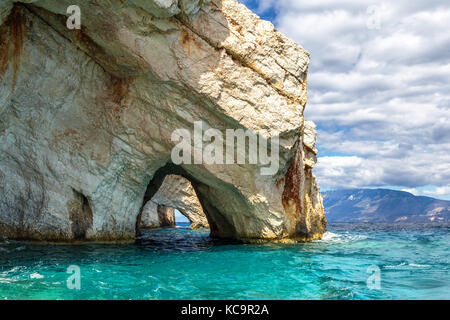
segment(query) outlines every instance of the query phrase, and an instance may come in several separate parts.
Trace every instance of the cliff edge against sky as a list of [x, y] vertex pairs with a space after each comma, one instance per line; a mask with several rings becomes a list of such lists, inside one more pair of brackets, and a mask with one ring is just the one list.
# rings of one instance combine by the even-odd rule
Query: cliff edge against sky
[[[171, 1], [143, 0], [78, 1], [81, 12], [81, 29], [67, 29], [68, 7], [73, 4], [71, 0], [1, 1], [0, 10], [0, 237], [60, 241], [106, 241], [135, 239], [137, 220], [144, 206], [156, 193], [167, 175], [179, 175], [190, 181], [200, 202], [214, 237], [238, 239], [248, 241], [292, 239], [306, 241], [320, 238], [326, 230], [321, 196], [312, 171], [316, 162], [315, 125], [302, 118], [306, 102], [306, 83], [309, 55], [305, 50], [276, 31], [271, 23], [263, 21], [236, 0]], [[245, 163], [221, 164], [195, 161], [191, 164], [173, 164], [173, 149], [178, 143], [172, 139], [174, 132], [192, 133], [195, 141], [196, 127], [200, 122], [203, 133], [210, 128], [224, 134], [231, 129], [248, 130], [267, 143], [273, 157], [279, 147], [276, 171], [264, 175], [268, 162], [251, 163], [251, 150], [246, 149]]]

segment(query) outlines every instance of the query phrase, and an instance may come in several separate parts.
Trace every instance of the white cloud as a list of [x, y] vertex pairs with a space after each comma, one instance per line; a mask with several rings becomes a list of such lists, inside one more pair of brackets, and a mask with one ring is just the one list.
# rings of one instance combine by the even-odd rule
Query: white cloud
[[401, 191], [408, 192], [416, 196], [422, 195], [421, 194], [421, 193], [418, 189], [414, 188], [403, 188], [405, 189], [401, 189]]
[[434, 190], [427, 190], [423, 192], [429, 195], [437, 196], [450, 195], [450, 185], [442, 187], [439, 187]]
[[[313, 1], [280, 0], [261, 2], [259, 10], [272, 10], [277, 13], [275, 23], [281, 32], [292, 38], [310, 52], [312, 59], [308, 75], [309, 99], [305, 117], [316, 122], [319, 129], [318, 144], [321, 157], [316, 170], [320, 185], [327, 187], [350, 187], [397, 186], [412, 189], [427, 185], [439, 187], [434, 192], [446, 193], [450, 174], [450, 31], [450, 5], [449, 1], [435, 0], [416, 2], [401, 0], [393, 2], [349, 0], [317, 0]], [[371, 18], [367, 9], [373, 5], [380, 9], [380, 29], [370, 29], [366, 26]], [[346, 157], [326, 155], [341, 154]]]

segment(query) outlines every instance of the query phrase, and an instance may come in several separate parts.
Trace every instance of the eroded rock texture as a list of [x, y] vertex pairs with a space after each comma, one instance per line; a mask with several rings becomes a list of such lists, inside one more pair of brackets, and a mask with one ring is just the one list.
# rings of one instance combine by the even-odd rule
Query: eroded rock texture
[[[262, 21], [235, 0], [172, 1], [140, 0], [80, 1], [82, 30], [67, 30], [67, 7], [73, 4], [71, 0], [47, 0], [14, 2], [9, 0], [0, 2], [0, 236], [63, 241], [80, 240], [112, 240], [135, 239], [137, 218], [166, 175], [175, 174], [183, 176], [191, 182], [210, 224], [212, 236], [250, 241], [295, 239], [308, 240], [319, 238], [325, 230], [322, 199], [311, 170], [316, 160], [314, 128], [302, 119], [306, 100], [306, 79], [309, 56], [306, 51], [277, 32], [269, 22]], [[200, 164], [175, 166], [170, 163], [171, 151], [176, 143], [170, 140], [175, 129], [193, 130], [194, 121], [202, 121], [205, 129], [249, 129], [267, 139], [279, 137], [281, 142], [279, 170], [274, 176], [261, 175], [261, 165], [239, 164], [232, 165]]]
[[139, 229], [150, 229], [170, 227], [176, 227], [175, 212], [174, 208], [163, 206], [156, 203], [150, 200], [144, 205], [141, 216], [138, 221], [139, 221]]
[[156, 193], [152, 198], [152, 201], [160, 205], [177, 209], [189, 220], [192, 229], [205, 228], [209, 228], [209, 224], [195, 190], [189, 180], [177, 175], [167, 175]]

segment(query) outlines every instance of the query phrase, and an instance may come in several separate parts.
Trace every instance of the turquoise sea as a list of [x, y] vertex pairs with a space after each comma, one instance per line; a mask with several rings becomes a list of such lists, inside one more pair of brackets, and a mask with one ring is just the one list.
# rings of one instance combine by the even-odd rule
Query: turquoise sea
[[[324, 239], [313, 243], [283, 245], [279, 244], [247, 245], [217, 241], [209, 238], [208, 232], [191, 231], [186, 225], [173, 229], [147, 231], [134, 244], [112, 245], [87, 244], [83, 245], [48, 245], [4, 240], [0, 242], [0, 299], [450, 299], [450, 224], [330, 224]], [[69, 289], [67, 283], [69, 266], [78, 266], [80, 271], [80, 289]], [[374, 286], [374, 277], [379, 276], [379, 286]]]

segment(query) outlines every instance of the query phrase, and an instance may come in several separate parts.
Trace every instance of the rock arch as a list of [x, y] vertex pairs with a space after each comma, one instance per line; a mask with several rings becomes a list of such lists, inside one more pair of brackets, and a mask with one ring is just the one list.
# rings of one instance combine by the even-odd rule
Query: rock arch
[[[161, 217], [158, 213], [161, 209], [158, 212], [158, 206], [165, 208], [177, 209], [189, 220], [191, 228], [194, 229], [204, 228], [209, 229], [209, 224], [200, 202], [194, 188], [189, 180], [181, 176], [173, 175], [167, 175], [158, 190], [148, 202], [144, 206], [142, 212], [141, 223], [141, 227], [158, 227], [158, 223], [144, 223], [147, 221], [157, 221], [164, 226], [165, 225], [161, 218], [157, 219], [149, 217], [151, 216], [156, 217]], [[171, 217], [173, 214], [172, 210], [166, 210], [167, 214]]]
[[151, 200], [150, 199], [143, 207], [137, 219], [137, 223], [136, 227], [137, 231], [137, 235], [141, 234], [140, 230], [147, 229], [155, 229], [171, 227], [171, 228], [176, 227], [175, 214], [175, 209], [172, 207], [168, 207], [158, 204]]
[[[198, 1], [186, 7], [183, 1], [129, 1], [114, 0], [102, 2], [88, 0], [83, 2], [82, 30], [68, 30], [65, 24], [67, 7], [72, 4], [69, 0], [25, 1], [21, 3], [9, 0], [0, 3], [0, 195], [0, 236], [46, 240], [72, 241], [80, 234], [86, 241], [134, 240], [136, 232], [136, 217], [140, 212], [149, 183], [167, 168], [174, 144], [170, 137], [175, 130], [182, 129], [192, 132], [194, 122], [201, 121], [206, 129], [211, 128], [224, 132], [228, 129], [250, 130], [268, 140], [280, 139], [279, 170], [272, 176], [261, 175], [261, 165], [245, 164], [218, 165], [196, 164], [180, 166], [169, 174], [180, 174], [190, 180], [207, 215], [213, 236], [248, 241], [273, 240], [310, 240], [320, 238], [325, 231], [322, 199], [312, 172], [317, 151], [312, 140], [314, 128], [303, 120], [303, 112], [306, 102], [306, 80], [309, 56], [305, 50], [277, 32], [270, 23], [263, 21], [235, 0]], [[81, 232], [71, 226], [76, 219], [69, 209], [74, 197], [73, 189], [87, 198], [92, 216]]]
[[208, 188], [205, 184], [198, 180], [182, 167], [169, 162], [155, 172], [152, 179], [149, 183], [144, 196], [143, 205], [137, 220], [142, 222], [142, 216], [147, 206], [150, 208], [156, 206], [161, 206], [175, 208], [179, 210], [190, 220], [192, 228], [210, 228], [212, 236], [230, 238], [235, 234], [235, 230], [231, 224], [224, 218], [214, 206], [209, 203], [207, 198], [203, 198], [198, 190], [202, 188]]

